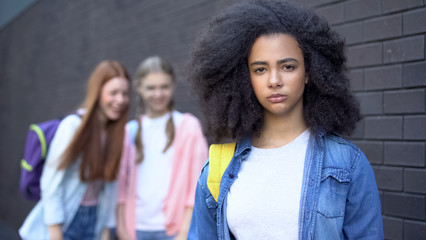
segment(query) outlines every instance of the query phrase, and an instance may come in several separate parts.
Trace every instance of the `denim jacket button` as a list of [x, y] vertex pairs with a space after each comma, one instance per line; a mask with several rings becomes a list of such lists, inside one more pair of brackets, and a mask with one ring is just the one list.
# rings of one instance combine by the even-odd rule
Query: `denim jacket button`
[[234, 178], [234, 174], [230, 173], [229, 176], [229, 178], [233, 179]]

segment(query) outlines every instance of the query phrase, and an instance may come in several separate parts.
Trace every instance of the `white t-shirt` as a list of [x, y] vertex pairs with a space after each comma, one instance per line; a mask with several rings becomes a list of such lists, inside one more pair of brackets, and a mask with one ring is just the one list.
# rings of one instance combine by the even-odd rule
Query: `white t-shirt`
[[266, 239], [270, 240], [279, 239], [298, 240], [298, 229], [300, 200], [303, 177], [303, 172], [306, 152], [310, 133], [308, 129], [287, 145], [273, 149], [261, 149], [252, 146], [251, 152], [247, 159], [242, 162], [240, 171], [237, 178], [229, 190], [227, 202], [227, 219], [230, 230], [237, 239]]
[[[142, 139], [143, 143], [144, 159], [142, 163], [138, 165], [138, 174], [136, 208], [136, 230], [152, 231], [165, 230], [165, 218], [163, 212], [164, 202], [170, 186], [174, 146], [172, 144], [164, 154], [163, 151], [167, 143], [166, 128], [166, 124], [170, 117], [169, 113], [157, 118], [151, 118], [144, 116], [142, 120]], [[179, 125], [183, 115], [176, 111], [172, 111], [175, 128]]]

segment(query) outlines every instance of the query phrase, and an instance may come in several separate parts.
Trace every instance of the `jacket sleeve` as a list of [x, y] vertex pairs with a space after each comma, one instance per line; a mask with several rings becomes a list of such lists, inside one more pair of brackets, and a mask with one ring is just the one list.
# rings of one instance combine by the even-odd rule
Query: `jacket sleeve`
[[197, 180], [200, 175], [201, 170], [205, 161], [208, 157], [208, 149], [207, 142], [202, 132], [201, 126], [197, 120], [193, 125], [193, 129], [191, 145], [190, 147], [192, 152], [190, 168], [190, 184], [185, 203], [186, 206], [193, 207], [194, 205], [194, 198], [196, 190], [197, 184]]
[[345, 239], [384, 239], [380, 199], [373, 171], [367, 159], [364, 154], [360, 151], [360, 158], [358, 164], [353, 173], [352, 179], [349, 190], [347, 199], [345, 215], [343, 226], [343, 232], [345, 236]]
[[115, 216], [117, 199], [116, 197], [117, 195], [117, 190], [118, 184], [117, 186], [117, 181], [113, 181], [115, 182], [106, 183], [105, 196], [105, 201], [107, 201], [106, 213], [106, 217], [103, 228], [112, 228], [116, 226]]
[[215, 240], [218, 238], [217, 232], [217, 228], [216, 215], [217, 205], [213, 197], [209, 192], [207, 187], [208, 165], [206, 165], [203, 170], [197, 184], [196, 188], [195, 197], [195, 201], [192, 218], [188, 234], [188, 240]]
[[126, 128], [123, 145], [122, 154], [120, 162], [120, 166], [118, 176], [118, 198], [117, 203], [121, 204], [126, 202], [127, 194], [129, 190], [130, 185], [131, 171], [130, 172], [133, 162], [135, 161], [132, 156], [131, 151], [135, 151], [133, 146], [130, 142], [130, 138], [129, 127], [127, 126]]
[[64, 190], [62, 185], [66, 170], [57, 170], [61, 160], [61, 156], [70, 143], [75, 133], [75, 132], [81, 121], [79, 117], [74, 115], [70, 115], [61, 122], [50, 145], [48, 154], [43, 169], [42, 175], [40, 180], [41, 196], [44, 212], [44, 220], [46, 225], [62, 224], [65, 220], [65, 216], [63, 198]]

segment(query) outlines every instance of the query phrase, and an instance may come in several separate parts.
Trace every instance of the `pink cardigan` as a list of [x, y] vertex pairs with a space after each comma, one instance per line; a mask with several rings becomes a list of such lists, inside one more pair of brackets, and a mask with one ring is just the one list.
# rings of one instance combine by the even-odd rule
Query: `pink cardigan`
[[[195, 191], [198, 178], [203, 164], [208, 156], [208, 150], [207, 143], [203, 135], [200, 124], [197, 118], [190, 114], [184, 114], [183, 118], [179, 126], [175, 130], [175, 137], [173, 143], [174, 151], [171, 181], [170, 187], [164, 205], [163, 210], [165, 217], [167, 235], [177, 234], [180, 229], [184, 213], [186, 207], [193, 207], [194, 203]], [[118, 198], [118, 203], [125, 204], [125, 218], [127, 231], [134, 237], [136, 237], [136, 214], [136, 192], [138, 175], [136, 159], [136, 152], [135, 147], [130, 138], [129, 128], [126, 128], [126, 133], [118, 180], [119, 187]]]

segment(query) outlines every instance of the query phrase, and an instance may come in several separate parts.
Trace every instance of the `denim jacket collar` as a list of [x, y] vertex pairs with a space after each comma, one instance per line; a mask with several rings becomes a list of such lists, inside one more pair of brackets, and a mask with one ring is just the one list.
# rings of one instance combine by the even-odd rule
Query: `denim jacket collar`
[[239, 156], [246, 151], [251, 149], [251, 138], [249, 137], [245, 137], [239, 141], [238, 140], [238, 144], [237, 144], [234, 156], [237, 157]]

